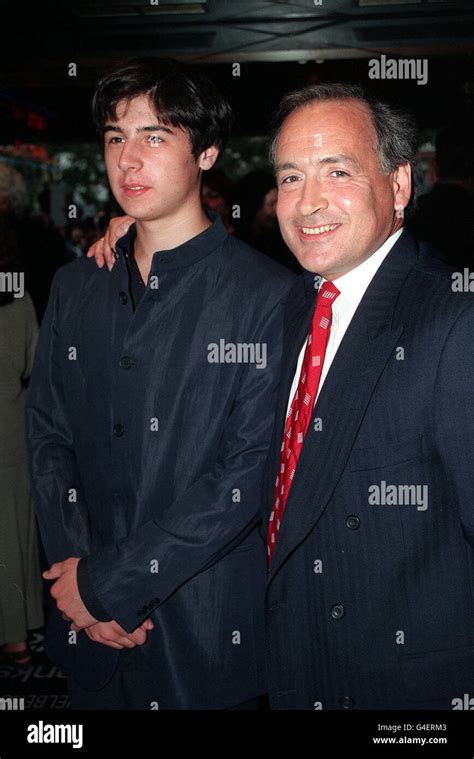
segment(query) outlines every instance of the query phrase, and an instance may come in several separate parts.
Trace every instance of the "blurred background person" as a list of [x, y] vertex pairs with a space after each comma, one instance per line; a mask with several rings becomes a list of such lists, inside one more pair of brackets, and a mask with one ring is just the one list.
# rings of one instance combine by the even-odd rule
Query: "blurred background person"
[[64, 235], [66, 243], [67, 253], [71, 260], [82, 257], [88, 249], [87, 238], [82, 228], [80, 223], [74, 223], [66, 228]]
[[473, 187], [474, 169], [473, 125], [468, 126], [465, 122], [444, 127], [439, 133], [436, 140], [435, 173], [435, 184], [429, 192], [419, 198], [408, 224], [416, 237], [430, 242], [441, 251], [443, 260], [455, 268], [473, 267], [474, 263]]
[[43, 200], [41, 207], [42, 213], [35, 215], [31, 214], [29, 207], [29, 200], [25, 182], [22, 176], [14, 167], [7, 163], [0, 162], [0, 214], [8, 218], [8, 223], [15, 231], [24, 266], [26, 288], [29, 293], [34, 305], [38, 322], [41, 322], [48, 300], [52, 280], [57, 269], [69, 261], [64, 238], [54, 224], [48, 213], [47, 203]]
[[227, 231], [230, 235], [235, 233], [235, 222], [232, 218], [232, 206], [233, 184], [224, 172], [218, 169], [212, 169], [206, 173], [202, 180], [201, 191], [201, 198], [204, 208], [218, 213], [225, 225]]
[[269, 172], [262, 170], [256, 170], [249, 173], [237, 182], [235, 189], [235, 197], [240, 209], [240, 219], [237, 224], [237, 236], [256, 249], [264, 253], [279, 263], [296, 272], [302, 271], [298, 261], [285, 244], [280, 232], [276, 215], [276, 207], [278, 191], [274, 176]]
[[[31, 501], [27, 468], [25, 441], [24, 411], [27, 382], [31, 371], [38, 330], [34, 307], [27, 291], [20, 298], [6, 289], [7, 277], [1, 277], [0, 300], [0, 657], [4, 660], [24, 667], [32, 661], [27, 641], [28, 631], [41, 627], [44, 623], [42, 585], [35, 519]], [[14, 224], [8, 216], [0, 214], [0, 274], [22, 273], [20, 250]]]

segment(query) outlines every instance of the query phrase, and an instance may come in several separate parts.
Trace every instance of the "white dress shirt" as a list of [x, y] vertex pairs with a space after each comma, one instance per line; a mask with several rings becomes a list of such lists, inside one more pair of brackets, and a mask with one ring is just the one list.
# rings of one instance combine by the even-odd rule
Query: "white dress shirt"
[[[390, 236], [379, 249], [363, 262], [353, 269], [333, 281], [340, 293], [332, 305], [332, 316], [331, 329], [327, 347], [317, 394], [316, 401], [337, 351], [347, 329], [364, 294], [371, 281], [385, 258], [402, 233], [403, 228]], [[300, 352], [294, 377], [289, 396], [287, 408], [287, 415], [299, 381], [300, 373], [306, 347], [306, 340]], [[322, 278], [320, 287], [326, 280]]]

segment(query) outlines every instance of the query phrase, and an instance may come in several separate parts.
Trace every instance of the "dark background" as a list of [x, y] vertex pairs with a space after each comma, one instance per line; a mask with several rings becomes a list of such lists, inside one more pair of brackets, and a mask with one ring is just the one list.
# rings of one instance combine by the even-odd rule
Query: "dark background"
[[[428, 190], [436, 132], [453, 121], [468, 125], [474, 116], [474, 8], [472, 0], [335, 0], [282, 2], [266, 0], [160, 0], [158, 5], [130, 0], [76, 1], [72, 2], [0, 2], [0, 161], [13, 165], [26, 180], [31, 214], [43, 212], [51, 203], [51, 194], [62, 182], [64, 199], [79, 193], [83, 204], [81, 212], [85, 217], [99, 210], [108, 195], [101, 152], [91, 125], [90, 102], [95, 82], [107, 69], [126, 57], [146, 55], [170, 56], [197, 65], [213, 79], [232, 104], [236, 114], [234, 135], [220, 163], [232, 179], [266, 163], [265, 139], [271, 117], [283, 93], [309, 83], [338, 81], [360, 83], [373, 92], [412, 108], [420, 128], [419, 178]], [[41, 629], [29, 636], [35, 664], [23, 672], [7, 665], [0, 667], [1, 695], [20, 693], [33, 700], [34, 708], [64, 708], [65, 681], [43, 654]], [[381, 55], [397, 58], [428, 58], [428, 84], [419, 86], [415, 80], [368, 80], [368, 61]], [[45, 230], [51, 236], [61, 228], [61, 219]], [[70, 63], [77, 65], [77, 77], [67, 75]], [[47, 283], [57, 263], [52, 262], [43, 282]], [[240, 76], [232, 76], [235, 62], [241, 64]], [[43, 248], [51, 256], [52, 246], [49, 241]]]
[[[270, 117], [283, 93], [309, 82], [346, 81], [369, 85], [372, 91], [398, 100], [412, 107], [422, 128], [437, 128], [450, 116], [472, 114], [474, 93], [474, 6], [472, 0], [402, 2], [398, 0], [328, 0], [284, 2], [255, 0], [208, 0], [202, 3], [185, 0], [160, 0], [159, 5], [131, 0], [76, 1], [71, 3], [31, 2], [0, 2], [0, 104], [0, 144], [8, 144], [16, 140], [72, 143], [95, 140], [90, 118], [90, 102], [93, 85], [109, 66], [132, 55], [163, 55], [185, 60], [201, 67], [216, 81], [238, 113], [235, 132], [237, 136], [265, 135]], [[420, 57], [429, 59], [429, 82], [418, 86], [416, 81], [368, 80], [368, 60], [383, 54], [389, 57]], [[232, 63], [241, 63], [241, 77], [232, 77]], [[21, 116], [21, 109], [29, 109], [44, 120]], [[68, 63], [77, 63], [77, 77], [68, 76]]]

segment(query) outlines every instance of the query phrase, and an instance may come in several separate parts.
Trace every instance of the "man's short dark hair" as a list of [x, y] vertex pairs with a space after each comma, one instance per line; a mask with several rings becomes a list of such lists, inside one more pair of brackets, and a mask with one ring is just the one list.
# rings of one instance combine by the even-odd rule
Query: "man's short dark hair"
[[401, 109], [370, 96], [360, 86], [332, 83], [319, 85], [309, 86], [287, 94], [281, 102], [273, 123], [270, 148], [270, 156], [274, 166], [278, 137], [284, 122], [293, 111], [316, 102], [342, 100], [354, 100], [366, 105], [370, 112], [377, 140], [375, 148], [378, 152], [380, 169], [386, 176], [399, 166], [408, 163], [413, 164], [416, 153], [416, 138], [417, 134], [416, 123], [411, 114]]
[[135, 58], [126, 62], [105, 75], [97, 84], [92, 103], [93, 120], [100, 134], [109, 120], [115, 121], [117, 117], [116, 111], [118, 103], [124, 100], [129, 101], [136, 97], [144, 95], [149, 97], [152, 105], [163, 124], [183, 128], [188, 132], [192, 145], [192, 152], [195, 158], [204, 150], [214, 145], [222, 150], [230, 131], [232, 120], [232, 112], [229, 104], [219, 92], [212, 81], [194, 69], [171, 59], [145, 58]]

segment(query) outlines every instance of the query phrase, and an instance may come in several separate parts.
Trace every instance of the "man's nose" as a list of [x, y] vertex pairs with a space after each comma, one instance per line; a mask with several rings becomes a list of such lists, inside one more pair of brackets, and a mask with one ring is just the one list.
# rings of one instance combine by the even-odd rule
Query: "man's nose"
[[304, 183], [301, 195], [299, 200], [298, 207], [299, 212], [303, 215], [309, 215], [328, 208], [328, 201], [327, 194], [324, 189], [321, 182], [314, 178], [307, 178]]
[[138, 149], [136, 147], [132, 142], [125, 142], [121, 151], [118, 165], [121, 170], [126, 171], [131, 169], [134, 170], [141, 168], [142, 164]]

